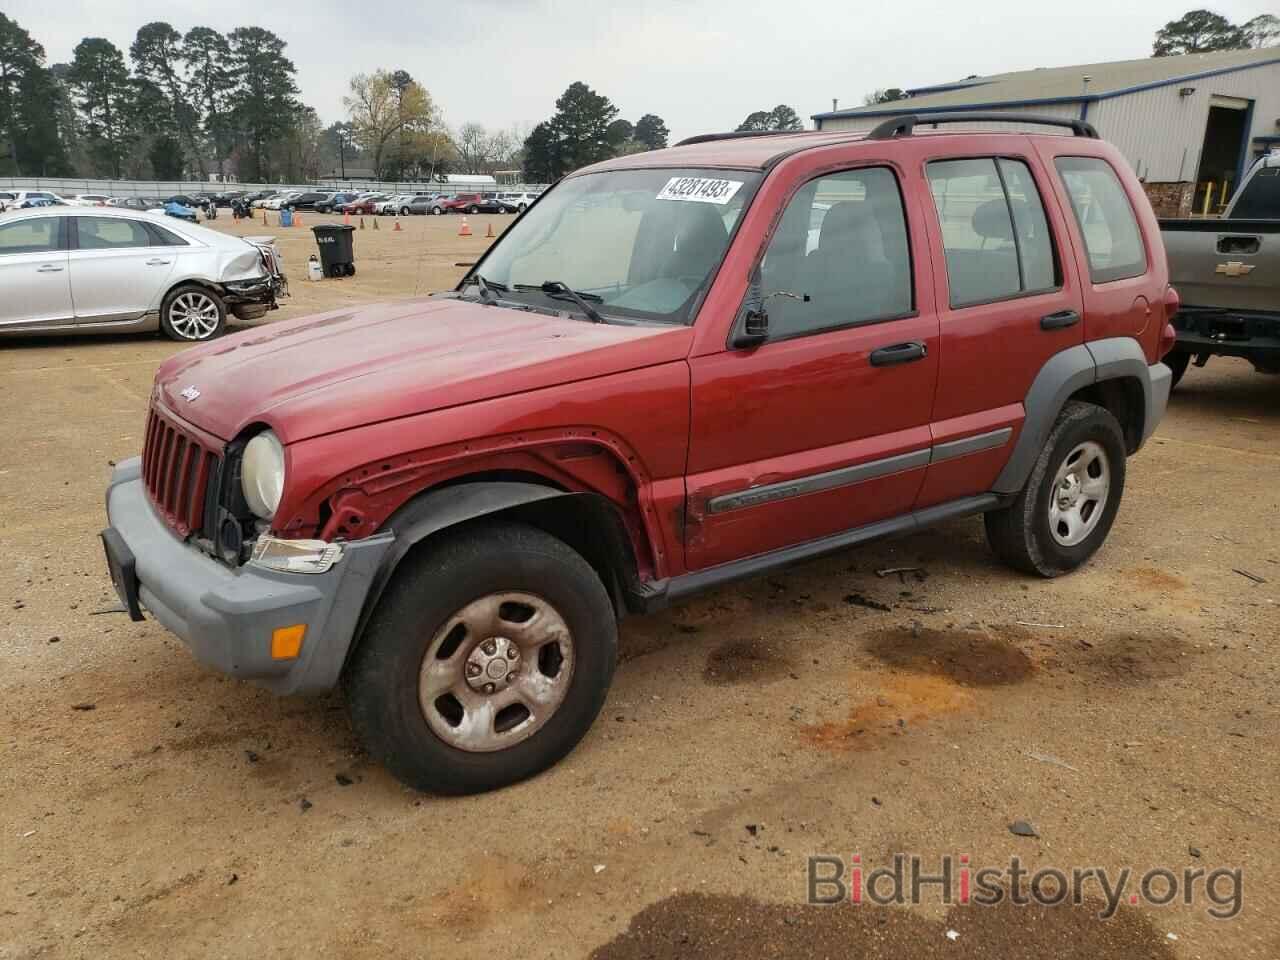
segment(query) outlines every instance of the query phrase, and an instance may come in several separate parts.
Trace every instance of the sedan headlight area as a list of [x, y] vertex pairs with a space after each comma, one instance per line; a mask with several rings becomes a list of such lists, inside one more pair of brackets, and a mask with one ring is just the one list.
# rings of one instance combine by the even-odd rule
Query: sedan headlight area
[[269, 520], [273, 518], [282, 496], [285, 479], [285, 466], [283, 445], [269, 429], [254, 436], [245, 447], [242, 459], [241, 482], [245, 500], [251, 511], [260, 519]]

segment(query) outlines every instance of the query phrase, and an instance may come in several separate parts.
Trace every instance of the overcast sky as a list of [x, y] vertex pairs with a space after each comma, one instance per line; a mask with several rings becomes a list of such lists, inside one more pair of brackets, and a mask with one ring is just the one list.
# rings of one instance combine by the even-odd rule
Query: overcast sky
[[[1203, 0], [1081, 0], [1053, 5], [1014, 0], [987, 0], [984, 4], [913, 0], [626, 0], [468, 0], [395, 3], [388, 0], [185, 0], [134, 0], [128, 3], [94, 0], [5, 0], [5, 10], [45, 46], [50, 63], [69, 60], [76, 43], [86, 35], [105, 36], [126, 52], [138, 27], [152, 20], [165, 20], [182, 32], [200, 24], [226, 32], [238, 26], [259, 25], [282, 36], [297, 70], [302, 97], [327, 123], [343, 118], [342, 97], [350, 75], [383, 67], [406, 69], [431, 92], [452, 126], [473, 120], [494, 128], [528, 128], [553, 113], [555, 98], [571, 83], [580, 79], [610, 98], [632, 123], [647, 111], [663, 116], [675, 139], [701, 132], [732, 129], [751, 111], [788, 103], [804, 118], [830, 108], [832, 98], [854, 107], [875, 87], [915, 87], [981, 74], [1148, 56], [1155, 30]], [[1275, 9], [1275, 0], [1213, 3], [1212, 7], [1236, 23]]]

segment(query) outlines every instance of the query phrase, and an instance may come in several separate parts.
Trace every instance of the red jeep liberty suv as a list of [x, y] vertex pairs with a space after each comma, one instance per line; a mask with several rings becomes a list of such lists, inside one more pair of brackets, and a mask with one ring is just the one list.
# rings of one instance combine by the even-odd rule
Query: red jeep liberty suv
[[[1156, 220], [1131, 167], [1085, 123], [1047, 118], [932, 115], [894, 119], [868, 134], [829, 132], [694, 137], [675, 148], [620, 157], [568, 175], [519, 218], [450, 292], [276, 323], [183, 351], [158, 369], [141, 457], [119, 464], [109, 484], [104, 542], [115, 586], [135, 620], [147, 609], [208, 665], [288, 694], [343, 688], [354, 727], [371, 754], [409, 786], [453, 794], [492, 789], [540, 772], [573, 749], [602, 707], [615, 665], [616, 621], [726, 582], [957, 516], [982, 514], [993, 551], [1014, 568], [1048, 578], [1080, 567], [1108, 536], [1123, 494], [1127, 458], [1151, 435], [1166, 409], [1175, 304]], [[1066, 127], [1065, 133], [975, 132], [933, 125], [973, 119]]]

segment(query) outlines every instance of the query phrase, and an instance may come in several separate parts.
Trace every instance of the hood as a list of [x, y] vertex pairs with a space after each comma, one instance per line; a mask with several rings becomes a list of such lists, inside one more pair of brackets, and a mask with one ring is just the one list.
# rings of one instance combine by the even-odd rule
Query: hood
[[452, 299], [421, 299], [343, 309], [297, 320], [273, 323], [192, 348], [170, 358], [159, 368], [155, 385], [167, 407], [196, 426], [227, 441], [255, 422], [267, 423], [286, 444], [371, 423], [677, 360], [687, 356], [693, 331], [688, 327], [594, 324], [566, 316], [554, 316]]

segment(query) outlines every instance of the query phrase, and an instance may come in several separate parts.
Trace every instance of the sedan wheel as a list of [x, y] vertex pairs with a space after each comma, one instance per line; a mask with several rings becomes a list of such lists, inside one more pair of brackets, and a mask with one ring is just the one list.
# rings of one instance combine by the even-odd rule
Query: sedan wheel
[[188, 286], [182, 287], [170, 294], [162, 308], [162, 330], [170, 338], [181, 341], [196, 342], [211, 339], [219, 334], [225, 325], [225, 307], [216, 295], [199, 287]]

